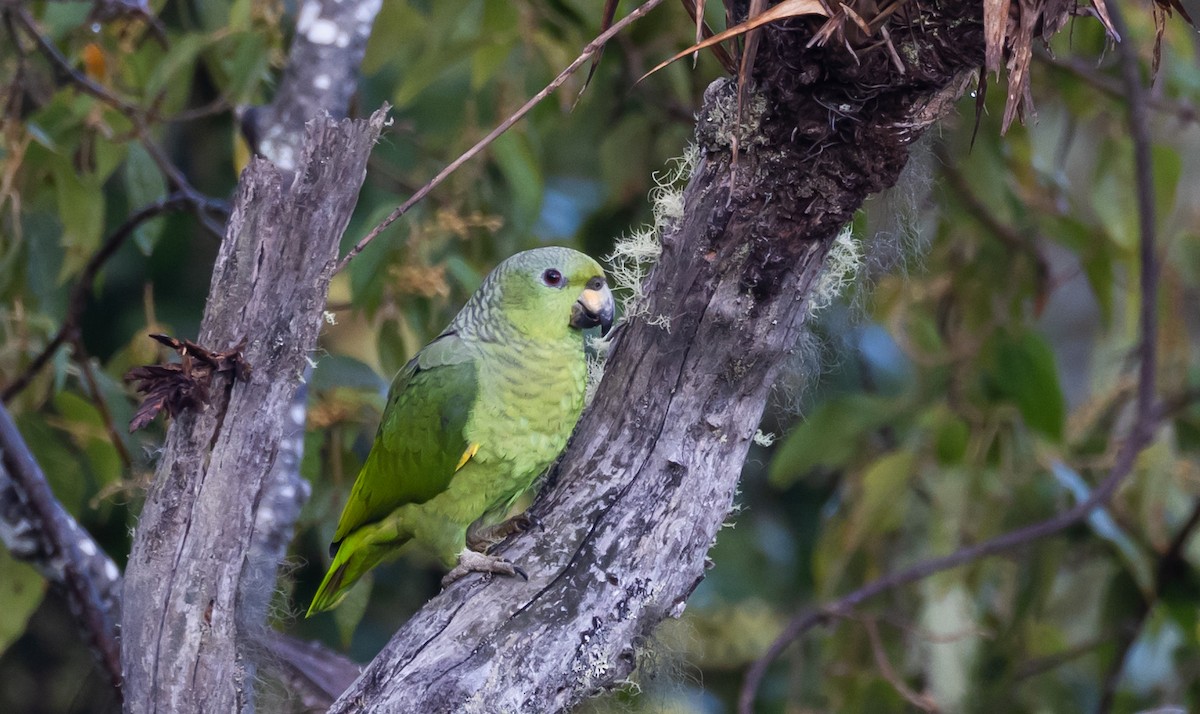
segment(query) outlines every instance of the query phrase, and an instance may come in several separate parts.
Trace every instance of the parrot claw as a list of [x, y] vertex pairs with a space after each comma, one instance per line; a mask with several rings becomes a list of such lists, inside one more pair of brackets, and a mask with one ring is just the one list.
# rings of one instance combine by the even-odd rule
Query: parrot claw
[[541, 521], [530, 515], [521, 513], [495, 525], [476, 527], [475, 523], [467, 530], [466, 543], [468, 549], [477, 553], [487, 553], [491, 548], [512, 535], [526, 532], [535, 527], [542, 528]]
[[441, 585], [445, 588], [470, 573], [475, 572], [491, 573], [511, 576], [518, 575], [527, 582], [529, 578], [525, 571], [508, 560], [478, 552], [470, 549], [466, 549], [459, 554], [457, 565], [442, 578]]

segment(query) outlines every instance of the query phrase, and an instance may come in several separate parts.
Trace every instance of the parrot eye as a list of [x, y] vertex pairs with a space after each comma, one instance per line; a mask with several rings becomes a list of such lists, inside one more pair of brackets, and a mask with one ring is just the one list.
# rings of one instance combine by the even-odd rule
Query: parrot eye
[[544, 284], [550, 287], [562, 287], [564, 284], [564, 279], [560, 271], [553, 269], [547, 269], [542, 275], [542, 280]]

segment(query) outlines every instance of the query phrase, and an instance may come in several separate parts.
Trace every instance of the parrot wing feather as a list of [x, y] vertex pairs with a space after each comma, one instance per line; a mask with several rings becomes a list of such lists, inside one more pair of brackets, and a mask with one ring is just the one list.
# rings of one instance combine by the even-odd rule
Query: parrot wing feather
[[446, 489], [451, 478], [474, 451], [463, 431], [477, 396], [477, 377], [473, 351], [453, 332], [446, 332], [423, 349], [397, 374], [390, 389], [384, 415], [368, 458], [359, 474], [338, 525], [331, 551], [352, 532], [363, 525], [379, 520], [404, 504], [424, 502]]

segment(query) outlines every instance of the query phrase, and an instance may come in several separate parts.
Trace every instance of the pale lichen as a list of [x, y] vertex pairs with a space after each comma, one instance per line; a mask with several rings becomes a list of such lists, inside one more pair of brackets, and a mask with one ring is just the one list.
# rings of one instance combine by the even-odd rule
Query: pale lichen
[[764, 432], [760, 429], [757, 428], [752, 438], [754, 444], [764, 447], [769, 447], [773, 445], [777, 438], [776, 434], [769, 432]]
[[847, 287], [855, 282], [863, 259], [860, 243], [854, 237], [851, 227], [847, 225], [835, 238], [826, 257], [824, 268], [811, 292], [808, 305], [808, 314], [810, 318], [830, 305]]
[[[617, 240], [612, 253], [605, 257], [614, 289], [623, 296], [621, 316], [617, 325], [640, 316], [650, 324], [670, 331], [670, 315], [650, 314], [644, 286], [645, 279], [662, 252], [662, 234], [684, 216], [684, 186], [700, 161], [700, 149], [694, 145], [687, 145], [682, 156], [670, 160], [665, 170], [651, 175], [655, 186], [649, 193], [652, 221]], [[603, 376], [604, 363], [610, 343], [607, 337], [594, 337], [590, 340], [588, 353], [586, 402], [590, 403]]]

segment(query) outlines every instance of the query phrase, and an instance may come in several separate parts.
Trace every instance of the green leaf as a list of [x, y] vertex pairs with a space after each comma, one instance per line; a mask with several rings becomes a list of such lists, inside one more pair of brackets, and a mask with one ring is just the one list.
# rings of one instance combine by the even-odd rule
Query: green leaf
[[1176, 446], [1181, 452], [1195, 452], [1200, 451], [1200, 414], [1193, 413], [1189, 414], [1185, 413], [1173, 421]]
[[494, 158], [504, 176], [507, 186], [513, 197], [512, 205], [513, 227], [520, 231], [532, 224], [536, 218], [542, 204], [544, 184], [537, 158], [529, 141], [524, 135], [510, 131], [495, 141], [492, 146]]
[[106, 485], [120, 480], [123, 470], [121, 459], [116, 449], [110, 440], [103, 418], [95, 405], [90, 401], [79, 395], [69, 391], [62, 391], [54, 396], [54, 405], [63, 418], [63, 422], [57, 425], [71, 435], [73, 441], [85, 455], [89, 466], [96, 479], [98, 485]]
[[215, 33], [211, 34], [188, 34], [173, 40], [167, 55], [156, 64], [144, 87], [144, 95], [153, 100], [169, 83], [190, 77], [195, 70], [195, 66], [201, 53], [219, 39], [223, 35]]
[[1113, 283], [1114, 273], [1113, 262], [1119, 251], [1104, 231], [1080, 221], [1073, 215], [1068, 215], [1052, 222], [1052, 234], [1059, 241], [1075, 252], [1078, 256], [1091, 289], [1101, 310], [1103, 322], [1107, 326], [1111, 321], [1113, 306]]
[[131, 142], [123, 141], [119, 142], [111, 141], [101, 136], [95, 136], [94, 141], [95, 172], [98, 181], [104, 183], [125, 160]]
[[916, 462], [915, 454], [909, 451], [897, 451], [879, 459], [869, 466], [862, 478], [861, 491], [854, 505], [845, 542], [846, 550], [854, 550], [861, 544], [867, 535], [881, 535], [894, 530], [903, 523], [908, 501], [906, 497]]
[[56, 157], [52, 164], [59, 217], [63, 226], [61, 241], [65, 251], [64, 261], [58, 278], [61, 282], [81, 270], [99, 246], [105, 213], [103, 189], [92, 181], [90, 176], [78, 174], [70, 160], [63, 157]]
[[17, 418], [18, 427], [37, 463], [41, 468], [56, 498], [71, 515], [78, 517], [83, 510], [87, 494], [87, 479], [80, 476], [83, 471], [83, 466], [69, 447], [61, 431], [50, 426], [44, 414], [26, 413]]
[[776, 487], [785, 487], [818, 467], [834, 469], [845, 468], [862, 455], [863, 436], [891, 420], [893, 410], [892, 401], [861, 394], [856, 394], [829, 400], [808, 415], [803, 422], [790, 433], [778, 450], [769, 468], [769, 479]]
[[[125, 165], [124, 173], [125, 185], [131, 213], [160, 199], [166, 195], [166, 186], [165, 181], [150, 155], [140, 144], [132, 143], [129, 147], [128, 159]], [[162, 235], [165, 224], [165, 217], [157, 216], [141, 223], [134, 231], [133, 236], [136, 243], [143, 254], [150, 255], [155, 245]]]
[[246, 32], [233, 35], [222, 42], [216, 53], [217, 62], [223, 75], [221, 90], [234, 103], [240, 103], [250, 100], [252, 93], [268, 75], [269, 61], [269, 50], [266, 37], [257, 32]]
[[384, 2], [374, 22], [362, 64], [362, 71], [365, 77], [376, 74], [391, 62], [404, 63], [407, 58], [406, 53], [412, 51], [414, 45], [413, 38], [421, 38], [428, 37], [429, 22], [425, 14], [408, 2]]
[[970, 435], [970, 429], [966, 422], [952, 413], [948, 413], [936, 423], [934, 439], [936, 452], [939, 464], [944, 466], [958, 464], [962, 462], [965, 456]]
[[504, 69], [505, 61], [512, 51], [514, 43], [507, 41], [486, 43], [473, 52], [471, 58], [471, 87], [472, 91], [478, 91], [500, 72]]
[[0, 610], [0, 654], [4, 653], [12, 643], [24, 633], [29, 618], [41, 602], [46, 589], [45, 579], [30, 565], [13, 559], [6, 548], [0, 547], [0, 603], [4, 603]]
[[1014, 338], [1000, 338], [994, 349], [995, 368], [992, 375], [994, 386], [1002, 396], [1016, 404], [1026, 425], [1057, 442], [1062, 440], [1066, 407], [1060, 387], [1053, 352], [1043, 339], [1031, 331]]
[[1177, 191], [1182, 169], [1182, 157], [1178, 147], [1171, 145], [1156, 144], [1152, 146], [1152, 162], [1156, 209], [1155, 215], [1160, 223], [1171, 215], [1176, 199]]

